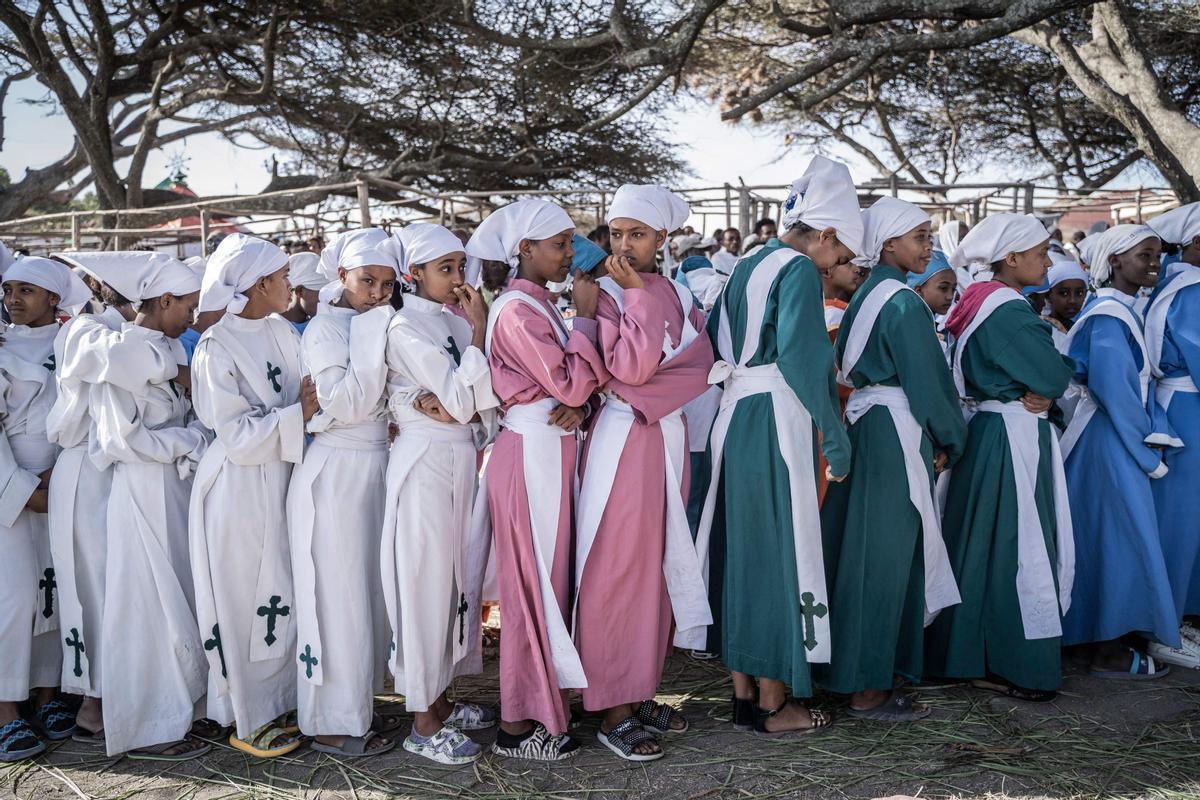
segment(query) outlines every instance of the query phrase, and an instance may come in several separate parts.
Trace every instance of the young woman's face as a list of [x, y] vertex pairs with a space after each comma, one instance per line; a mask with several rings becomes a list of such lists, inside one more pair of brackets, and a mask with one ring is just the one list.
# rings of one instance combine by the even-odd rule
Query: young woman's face
[[453, 290], [464, 285], [466, 281], [465, 269], [466, 255], [462, 252], [454, 252], [426, 264], [410, 266], [410, 271], [417, 289], [418, 296], [439, 303], [450, 305], [457, 305], [459, 299]]
[[1081, 280], [1073, 279], [1061, 281], [1051, 288], [1048, 300], [1052, 315], [1060, 320], [1065, 321], [1073, 320], [1081, 310], [1087, 297], [1087, 284]]
[[1051, 262], [1048, 255], [1049, 251], [1049, 238], [1047, 241], [1033, 248], [1020, 252], [1008, 253], [1003, 262], [1003, 269], [1007, 274], [1012, 276], [1019, 287], [1037, 286], [1043, 283]]
[[849, 296], [853, 294], [863, 282], [860, 276], [860, 272], [855, 264], [847, 262], [836, 266], [830, 270], [824, 272], [822, 276], [826, 276], [827, 287], [836, 294]]
[[297, 305], [302, 309], [307, 316], [312, 317], [316, 315], [319, 304], [319, 291], [297, 285], [292, 290]]
[[185, 295], [175, 296], [170, 293], [146, 302], [155, 304], [153, 309], [146, 309], [144, 302], [142, 311], [147, 311], [155, 317], [159, 327], [165, 336], [176, 339], [192, 325], [199, 300], [199, 290]]
[[923, 298], [933, 313], [943, 315], [947, 313], [953, 301], [957, 285], [957, 279], [954, 270], [944, 269], [938, 272], [916, 288], [916, 292]]
[[645, 223], [629, 218], [618, 218], [609, 221], [612, 255], [627, 257], [638, 272], [653, 272], [657, 266], [656, 255], [666, 238], [666, 232], [655, 230]]
[[379, 265], [371, 265], [347, 270], [339, 267], [338, 274], [343, 287], [343, 301], [351, 308], [361, 313], [389, 302], [396, 282], [396, 272], [390, 267]]
[[520, 254], [522, 269], [527, 277], [533, 277], [543, 282], [563, 282], [567, 277], [574, 254], [572, 239], [575, 229], [567, 229], [549, 238], [540, 240], [522, 240]]
[[837, 238], [835, 229], [831, 227], [820, 231], [812, 231], [805, 234], [802, 252], [811, 259], [819, 271], [831, 270], [840, 265], [849, 264], [854, 256], [853, 252]]
[[3, 283], [3, 292], [4, 304], [8, 311], [13, 324], [19, 325], [38, 326], [48, 324], [54, 321], [54, 313], [59, 300], [58, 296], [43, 288], [28, 283], [17, 281], [8, 281]]
[[1180, 255], [1181, 261], [1200, 267], [1200, 235], [1192, 239], [1190, 244], [1184, 245], [1181, 249]]
[[259, 280], [255, 288], [261, 292], [269, 313], [277, 313], [281, 314], [287, 311], [291, 301], [292, 289], [288, 276], [288, 267], [285, 266]]
[[1157, 284], [1162, 241], [1155, 237], [1151, 237], [1139, 243], [1129, 251], [1109, 257], [1114, 277], [1119, 276], [1128, 284], [1135, 287], [1152, 287]]
[[888, 261], [906, 272], [923, 273], [932, 258], [932, 249], [931, 222], [925, 222], [901, 236], [886, 240], [883, 246], [883, 252]]

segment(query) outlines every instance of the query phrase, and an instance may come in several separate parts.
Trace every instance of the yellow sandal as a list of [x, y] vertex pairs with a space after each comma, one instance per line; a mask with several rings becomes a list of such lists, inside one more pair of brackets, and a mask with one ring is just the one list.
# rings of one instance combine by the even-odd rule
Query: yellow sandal
[[[231, 733], [228, 740], [229, 744], [236, 749], [255, 757], [265, 759], [283, 756], [296, 750], [300, 746], [301, 741], [285, 730], [276, 725], [276, 721], [272, 720], [255, 730], [248, 739], [241, 739], [235, 733]], [[287, 744], [272, 748], [270, 745], [281, 737], [287, 737], [293, 739]]]

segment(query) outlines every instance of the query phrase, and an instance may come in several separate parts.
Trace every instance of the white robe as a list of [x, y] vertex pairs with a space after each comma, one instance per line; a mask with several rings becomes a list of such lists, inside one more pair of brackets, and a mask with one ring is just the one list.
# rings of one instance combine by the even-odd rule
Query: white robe
[[197, 468], [190, 504], [189, 531], [198, 623], [209, 664], [207, 716], [222, 724], [237, 723], [237, 735], [241, 737], [296, 706], [295, 631], [290, 611], [294, 605], [285, 506], [292, 465], [301, 462], [304, 444], [304, 422], [300, 399], [299, 337], [291, 323], [276, 315], [255, 321], [229, 313], [205, 332], [197, 346], [192, 366], [193, 400], [196, 415], [216, 436]]
[[0, 350], [0, 610], [0, 701], [25, 701], [32, 688], [57, 686], [60, 677], [62, 650], [59, 644], [56, 581], [50, 553], [46, 516], [24, 508], [39, 484], [39, 474], [53, 466], [59, 449], [46, 439], [45, 420], [55, 397], [53, 343], [60, 326], [54, 324], [41, 327], [11, 326], [4, 333], [5, 341]]
[[[497, 399], [491, 387], [489, 367], [484, 353], [471, 345], [471, 326], [441, 305], [406, 294], [403, 307], [393, 319], [387, 336], [388, 410], [400, 430], [389, 459], [381, 560], [386, 605], [397, 645], [391, 661], [397, 692], [404, 695], [409, 712], [426, 711], [457, 675], [481, 672], [481, 642], [472, 634], [471, 615], [478, 617], [482, 609], [470, 607], [465, 598], [480, 596], [481, 587], [468, 585], [468, 551], [471, 546], [471, 517], [477, 485], [477, 452], [495, 432]], [[456, 422], [444, 423], [427, 418], [413, 407], [413, 401], [423, 393], [433, 393]], [[481, 422], [470, 423], [478, 412]]]
[[169, 380], [150, 382], [139, 379], [152, 365], [127, 361], [147, 348], [158, 371], [165, 372], [187, 360], [181, 344], [161, 333], [127, 323], [122, 344], [109, 350], [108, 379], [90, 389], [95, 451], [111, 464], [111, 491], [107, 508], [107, 562], [102, 638], [111, 645], [103, 650], [102, 670], [105, 677], [103, 714], [107, 753], [111, 756], [140, 747], [183, 739], [190, 728], [206, 688], [207, 662], [196, 622], [188, 550], [188, 509], [192, 474], [207, 445], [207, 432], [197, 423], [188, 426], [190, 404], [177, 384]]
[[384, 401], [386, 330], [393, 310], [386, 306], [363, 313], [322, 303], [303, 333], [301, 351], [304, 370], [314, 378], [322, 411], [307, 426], [314, 436], [301, 465], [294, 470], [288, 497], [288, 515], [296, 599], [297, 673], [299, 726], [305, 735], [365, 735], [373, 717], [373, 695], [383, 689], [390, 638], [378, 565], [388, 444], [387, 416]]
[[[93, 424], [89, 409], [90, 387], [112, 373], [109, 350], [121, 341], [124, 318], [116, 309], [109, 308], [97, 315], [88, 314], [74, 317], [61, 328], [54, 342], [57, 396], [46, 422], [48, 440], [62, 448], [51, 477], [48, 516], [50, 544], [58, 584], [62, 655], [62, 690], [96, 698], [102, 696], [102, 646], [101, 625], [105, 587], [106, 519], [111, 483], [111, 471], [96, 466], [96, 460], [105, 463], [103, 456], [89, 458]], [[146, 342], [129, 341], [125, 356], [119, 360], [121, 368], [142, 376], [144, 381], [163, 381], [175, 377], [176, 365], [156, 358]]]

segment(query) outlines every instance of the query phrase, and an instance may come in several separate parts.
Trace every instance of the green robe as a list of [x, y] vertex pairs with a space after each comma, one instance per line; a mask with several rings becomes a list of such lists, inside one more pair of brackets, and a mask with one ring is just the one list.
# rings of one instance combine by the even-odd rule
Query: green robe
[[[747, 396], [737, 402], [730, 421], [718, 485], [710, 542], [710, 586], [721, 586], [722, 598], [712, 606], [721, 632], [721, 654], [731, 670], [786, 682], [797, 696], [811, 695], [811, 681], [794, 548], [789, 473], [778, 446], [777, 426], [770, 393]], [[833, 351], [824, 325], [822, 285], [814, 263], [798, 252], [776, 278], [769, 292], [758, 349], [746, 366], [777, 364], [787, 383], [813, 418], [814, 434], [821, 433], [821, 449], [834, 471], [844, 475], [850, 465], [849, 445], [841, 422], [833, 369]], [[748, 278], [763, 259], [786, 245], [773, 237], [757, 254], [740, 262], [709, 319], [709, 332], [716, 345], [721, 317], [727, 315], [735, 354], [739, 352], [746, 333]], [[818, 453], [812, 453], [815, 474]]]
[[[833, 649], [831, 663], [817, 670], [818, 683], [830, 691], [847, 694], [866, 689], [891, 689], [895, 673], [917, 680], [922, 675], [924, 636], [925, 585], [921, 517], [910, 500], [903, 451], [888, 407], [873, 406], [848, 429], [854, 460], [848, 479], [828, 486], [821, 513], [827, 578], [831, 584], [829, 609]], [[862, 354], [848, 376], [855, 388], [879, 384], [900, 387], [908, 400], [913, 416], [924, 432], [921, 447], [933, 492], [933, 453], [944, 450], [952, 464], [963, 454], [967, 433], [956, 389], [937, 337], [929, 307], [913, 291], [901, 290], [883, 305]], [[853, 297], [843, 319], [835, 347], [840, 360], [863, 301], [876, 285], [888, 278], [904, 283], [905, 275], [898, 268], [880, 264]]]
[[[997, 413], [980, 412], [969, 422], [966, 452], [952, 472], [943, 521], [943, 532], [963, 603], [941, 612], [926, 635], [926, 666], [928, 674], [969, 679], [996, 675], [1024, 689], [1054, 691], [1061, 684], [1061, 638], [1026, 640], [1016, 588], [1018, 546], [1017, 503], [1011, 455], [1003, 418]], [[1024, 303], [1011, 302], [1000, 305], [969, 339], [961, 361], [968, 396], [980, 400], [1015, 401], [1028, 391], [1050, 398], [1059, 398], [1068, 386], [1075, 365], [1055, 349], [1050, 326]], [[1048, 420], [1039, 421], [1039, 463], [1035, 495], [1050, 564], [1058, 563], [1051, 463], [1050, 437], [1055, 435]]]

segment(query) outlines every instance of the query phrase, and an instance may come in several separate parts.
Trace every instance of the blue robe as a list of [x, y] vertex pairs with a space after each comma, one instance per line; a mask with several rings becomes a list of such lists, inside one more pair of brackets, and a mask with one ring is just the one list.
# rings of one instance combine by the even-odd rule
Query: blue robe
[[[1141, 393], [1142, 352], [1130, 329], [1122, 321], [1106, 315], [1094, 315], [1078, 323], [1068, 354], [1076, 362], [1075, 380], [1085, 385], [1098, 408], [1065, 462], [1076, 547], [1076, 570], [1070, 610], [1063, 619], [1063, 645], [1071, 645], [1112, 640], [1136, 631], [1175, 648], [1180, 645], [1179, 629], [1158, 530], [1150, 474], [1161, 470], [1161, 454], [1144, 443], [1155, 431]], [[1095, 304], [1122, 302], [1114, 297], [1093, 297], [1084, 308], [1084, 314]]]
[[[1177, 390], [1171, 397], [1165, 411], [1169, 423], [1184, 444], [1183, 448], [1168, 448], [1164, 460], [1170, 471], [1165, 477], [1152, 483], [1162, 544], [1178, 620], [1184, 615], [1200, 613], [1200, 394]], [[1171, 299], [1166, 318], [1165, 334], [1159, 364], [1165, 378], [1187, 377], [1200, 382], [1200, 283], [1183, 289]], [[1164, 288], [1182, 274], [1177, 272], [1164, 282]], [[1200, 269], [1185, 265], [1185, 269]]]

